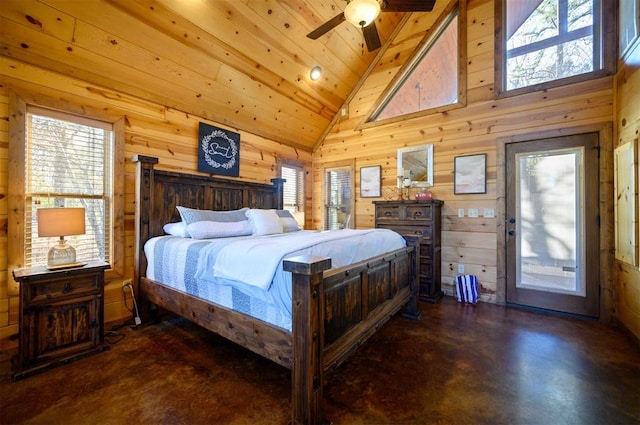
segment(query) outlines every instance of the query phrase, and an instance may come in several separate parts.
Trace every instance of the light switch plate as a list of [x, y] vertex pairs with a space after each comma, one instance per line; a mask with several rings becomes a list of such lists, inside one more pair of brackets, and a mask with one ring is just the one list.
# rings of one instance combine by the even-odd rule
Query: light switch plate
[[468, 217], [473, 218], [477, 218], [478, 216], [478, 209], [476, 208], [469, 208], [468, 211]]
[[483, 215], [486, 218], [494, 218], [495, 216], [494, 209], [492, 208], [484, 208]]
[[459, 218], [463, 218], [465, 215], [465, 210], [461, 208], [459, 209], [458, 210], [458, 216]]
[[457, 267], [458, 274], [464, 274], [465, 267], [464, 264], [458, 264]]

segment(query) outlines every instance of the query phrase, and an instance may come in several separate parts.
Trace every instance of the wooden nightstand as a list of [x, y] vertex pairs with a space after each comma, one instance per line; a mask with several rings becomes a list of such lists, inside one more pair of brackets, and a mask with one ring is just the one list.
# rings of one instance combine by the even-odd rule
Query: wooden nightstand
[[93, 261], [82, 267], [52, 271], [40, 266], [13, 270], [13, 277], [20, 285], [19, 340], [18, 355], [14, 362], [14, 379], [19, 379], [57, 365], [104, 350], [104, 270], [110, 266], [102, 261]]

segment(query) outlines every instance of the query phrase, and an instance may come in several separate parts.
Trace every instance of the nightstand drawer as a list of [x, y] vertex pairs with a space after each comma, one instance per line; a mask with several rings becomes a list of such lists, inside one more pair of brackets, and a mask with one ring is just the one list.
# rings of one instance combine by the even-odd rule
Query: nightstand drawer
[[92, 276], [90, 275], [67, 277], [59, 279], [36, 282], [32, 282], [28, 284], [29, 299], [30, 303], [49, 302], [56, 299], [66, 297], [72, 297], [74, 298], [79, 296], [100, 293], [101, 289], [101, 284], [98, 274]]

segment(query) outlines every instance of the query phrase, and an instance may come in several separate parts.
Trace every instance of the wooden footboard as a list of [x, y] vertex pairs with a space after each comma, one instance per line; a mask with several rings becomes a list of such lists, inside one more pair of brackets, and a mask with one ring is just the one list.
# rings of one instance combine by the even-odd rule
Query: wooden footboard
[[176, 205], [204, 209], [227, 210], [243, 207], [262, 208], [282, 208], [282, 179], [273, 179], [273, 185], [260, 184], [155, 170], [156, 158], [137, 156], [136, 205], [136, 227], [134, 281], [135, 291], [144, 306], [153, 304], [171, 311], [292, 370], [292, 424], [323, 424], [322, 393], [325, 373], [338, 366], [383, 324], [404, 307], [404, 315], [418, 319], [417, 257], [415, 253], [419, 238], [406, 237], [408, 247], [338, 269], [331, 269], [331, 260], [327, 258], [307, 257], [290, 258], [284, 262], [284, 270], [292, 273], [293, 313], [291, 332], [262, 321], [168, 287], [145, 276], [147, 264], [143, 248], [147, 240], [163, 233], [162, 227], [165, 223], [178, 220]]
[[292, 366], [292, 424], [318, 424], [324, 421], [322, 407], [324, 379], [324, 373], [336, 368], [379, 328], [404, 306], [408, 317], [417, 318], [421, 317], [417, 306], [417, 289], [414, 245], [343, 268], [331, 270], [331, 259], [303, 256], [286, 259], [283, 264], [284, 270], [292, 273], [293, 283]]

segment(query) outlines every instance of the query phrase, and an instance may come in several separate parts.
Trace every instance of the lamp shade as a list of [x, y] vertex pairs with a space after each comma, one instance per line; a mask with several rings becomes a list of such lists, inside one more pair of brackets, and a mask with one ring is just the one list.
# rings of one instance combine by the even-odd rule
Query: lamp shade
[[85, 208], [40, 208], [37, 210], [38, 222], [38, 237], [59, 237], [63, 236], [84, 234], [86, 230], [85, 227]]
[[380, 12], [380, 5], [377, 0], [351, 0], [344, 9], [344, 16], [347, 21], [358, 27], [365, 27], [372, 23]]

